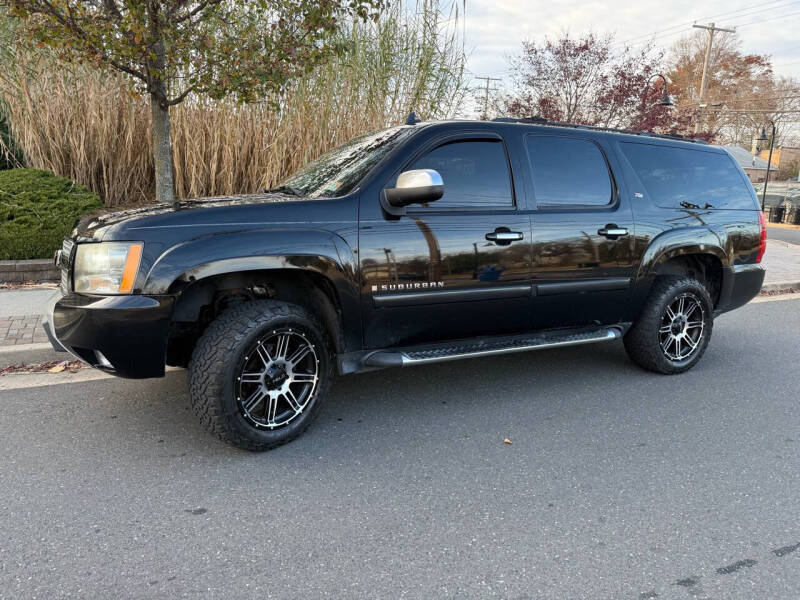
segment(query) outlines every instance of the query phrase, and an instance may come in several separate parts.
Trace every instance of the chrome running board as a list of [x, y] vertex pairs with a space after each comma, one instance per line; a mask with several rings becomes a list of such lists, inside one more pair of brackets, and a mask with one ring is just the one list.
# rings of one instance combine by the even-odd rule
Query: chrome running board
[[571, 331], [555, 332], [489, 339], [478, 341], [465, 341], [443, 344], [420, 346], [390, 351], [386, 350], [376, 351], [365, 356], [362, 364], [367, 367], [409, 366], [526, 351], [607, 341], [621, 338], [623, 333], [620, 327], [609, 327], [584, 331]]

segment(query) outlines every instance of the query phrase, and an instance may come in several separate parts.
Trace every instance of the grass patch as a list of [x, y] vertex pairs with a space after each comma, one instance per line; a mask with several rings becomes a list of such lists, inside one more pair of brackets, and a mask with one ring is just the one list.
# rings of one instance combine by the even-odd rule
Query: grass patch
[[63, 238], [68, 235], [81, 215], [103, 208], [98, 196], [86, 188], [67, 179], [56, 176], [49, 172], [33, 169], [13, 169], [0, 171], [0, 260], [50, 258], [61, 245]]

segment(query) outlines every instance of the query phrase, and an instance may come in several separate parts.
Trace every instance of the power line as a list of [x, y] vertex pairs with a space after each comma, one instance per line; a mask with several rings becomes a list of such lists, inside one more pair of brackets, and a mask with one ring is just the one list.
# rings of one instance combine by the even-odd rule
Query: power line
[[[620, 45], [645, 39], [645, 41], [637, 42], [633, 45], [638, 45], [648, 42], [652, 36], [653, 40], [678, 34], [682, 31], [670, 32], [674, 29], [681, 29], [697, 22], [713, 19], [719, 19], [725, 17], [729, 20], [735, 20], [764, 10], [769, 11], [778, 9], [796, 3], [798, 0], [793, 0], [789, 2], [785, 2], [785, 0], [771, 0], [771, 1], [715, 15], [689, 21], [652, 32], [635, 36], [629, 39], [614, 43], [613, 45]], [[768, 8], [762, 8], [772, 4], [778, 4], [778, 6], [772, 6]]]
[[800, 99], [800, 95], [787, 95], [783, 96], [750, 97], [740, 98], [715, 99], [713, 103], [730, 103], [753, 102], [772, 100]]
[[755, 24], [763, 23], [796, 15], [800, 14], [800, 10], [795, 12], [786, 14], [779, 15], [775, 17], [759, 20], [753, 21], [746, 23], [742, 24], [738, 24], [737, 27], [743, 27]]
[[721, 108], [713, 108], [708, 110], [708, 112], [731, 114], [769, 114], [773, 115], [794, 114], [800, 114], [800, 109], [796, 110], [766, 110], [756, 109], [752, 110], [742, 109], [735, 109], [733, 110]]
[[791, 1], [781, 4], [767, 8], [763, 8], [753, 7], [744, 11], [739, 11], [742, 13], [728, 18], [727, 20], [731, 21], [735, 21], [739, 19], [763, 12], [777, 10], [789, 6], [793, 4], [797, 4], [797, 0], [791, 0]]

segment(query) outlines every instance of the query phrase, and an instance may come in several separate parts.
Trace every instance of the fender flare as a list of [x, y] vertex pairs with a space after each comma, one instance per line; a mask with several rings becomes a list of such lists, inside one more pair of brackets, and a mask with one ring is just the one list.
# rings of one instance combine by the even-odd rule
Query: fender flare
[[146, 276], [142, 289], [142, 295], [178, 294], [187, 285], [219, 274], [264, 270], [285, 270], [296, 269], [314, 273], [329, 280], [337, 294], [342, 313], [342, 326], [346, 337], [355, 334], [360, 344], [361, 323], [360, 314], [360, 291], [357, 279], [357, 262], [354, 254], [343, 238], [329, 231], [307, 228], [271, 228], [204, 235], [178, 244], [163, 252], [153, 264]]
[[691, 227], [666, 231], [653, 238], [642, 256], [635, 279], [636, 283], [651, 278], [655, 273], [660, 265], [675, 257], [694, 254], [710, 254], [716, 256], [721, 262], [723, 266], [729, 266], [731, 253], [724, 249], [720, 236], [709, 227]]

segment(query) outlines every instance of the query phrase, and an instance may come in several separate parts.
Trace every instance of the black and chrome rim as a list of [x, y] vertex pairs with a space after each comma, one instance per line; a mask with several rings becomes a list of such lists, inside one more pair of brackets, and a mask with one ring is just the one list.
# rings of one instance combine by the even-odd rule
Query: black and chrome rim
[[700, 346], [704, 335], [706, 315], [701, 301], [695, 294], [688, 292], [679, 295], [666, 306], [660, 323], [659, 334], [660, 347], [664, 355], [670, 360], [676, 362], [682, 362], [691, 358]]
[[272, 430], [288, 425], [309, 407], [318, 385], [320, 364], [315, 346], [303, 332], [290, 328], [284, 328], [271, 331], [253, 344], [245, 354], [237, 371], [235, 384], [237, 404], [242, 415], [251, 424], [258, 428]]

